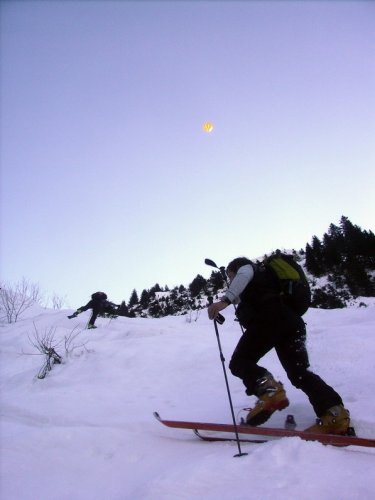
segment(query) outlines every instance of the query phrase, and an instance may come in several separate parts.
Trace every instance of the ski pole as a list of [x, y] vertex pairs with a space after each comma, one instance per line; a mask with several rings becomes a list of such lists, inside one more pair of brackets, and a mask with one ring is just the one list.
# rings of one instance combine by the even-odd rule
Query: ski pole
[[205, 260], [205, 264], [209, 266], [213, 267], [219, 270], [221, 274], [227, 285], [228, 287], [229, 285], [228, 280], [226, 275], [225, 268], [224, 266], [218, 267], [214, 261], [210, 259], [206, 258]]
[[[225, 366], [225, 359], [222, 350], [220, 339], [219, 332], [217, 324], [218, 324], [216, 319], [214, 319], [214, 323], [215, 331], [219, 349], [220, 357], [222, 364], [223, 371], [225, 380], [228, 397], [230, 406], [233, 423], [235, 431], [237, 445], [239, 454], [234, 455], [234, 457], [238, 457], [247, 455], [247, 453], [242, 453], [241, 449], [237, 426], [235, 418], [232, 400], [229, 385], [226, 371]], [[221, 325], [225, 319], [220, 314], [221, 318]]]

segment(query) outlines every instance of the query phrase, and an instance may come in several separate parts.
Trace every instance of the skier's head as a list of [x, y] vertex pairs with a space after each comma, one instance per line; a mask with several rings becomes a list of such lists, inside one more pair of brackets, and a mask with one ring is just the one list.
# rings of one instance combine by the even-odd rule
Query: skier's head
[[96, 292], [92, 294], [91, 297], [94, 300], [105, 300], [107, 299], [107, 295], [103, 292]]
[[232, 281], [234, 277], [237, 273], [240, 268], [245, 265], [252, 264], [252, 263], [248, 258], [244, 257], [238, 257], [231, 261], [228, 265], [226, 269], [226, 273], [229, 279]]

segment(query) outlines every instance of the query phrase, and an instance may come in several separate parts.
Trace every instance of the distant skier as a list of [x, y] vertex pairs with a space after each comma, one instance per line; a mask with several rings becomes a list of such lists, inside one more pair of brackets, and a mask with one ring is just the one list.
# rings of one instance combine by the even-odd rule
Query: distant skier
[[307, 430], [320, 433], [347, 434], [350, 423], [349, 411], [345, 409], [340, 395], [317, 375], [309, 370], [309, 361], [306, 346], [306, 327], [301, 315], [286, 303], [285, 296], [272, 288], [273, 282], [248, 259], [244, 257], [239, 257], [230, 262], [226, 270], [230, 283], [228, 289], [222, 298], [208, 307], [209, 319], [215, 319], [222, 310], [232, 303], [238, 304], [236, 314], [242, 326], [246, 328], [233, 353], [229, 366], [232, 374], [242, 379], [248, 395], [254, 395], [258, 397], [256, 405], [248, 414], [246, 420], [248, 424], [256, 426], [265, 423], [275, 411], [285, 409], [289, 404], [283, 385], [274, 378], [265, 368], [258, 365], [259, 360], [268, 352], [274, 348], [283, 367], [292, 384], [303, 391], [308, 397], [318, 418], [318, 422]]
[[107, 296], [104, 292], [96, 292], [91, 295], [91, 300], [84, 306], [82, 306], [75, 311], [72, 315], [68, 316], [69, 319], [75, 318], [81, 313], [89, 309], [92, 309], [92, 314], [87, 327], [89, 329], [98, 328], [94, 325], [98, 315], [102, 315], [106, 313], [115, 316], [120, 306], [108, 301]]

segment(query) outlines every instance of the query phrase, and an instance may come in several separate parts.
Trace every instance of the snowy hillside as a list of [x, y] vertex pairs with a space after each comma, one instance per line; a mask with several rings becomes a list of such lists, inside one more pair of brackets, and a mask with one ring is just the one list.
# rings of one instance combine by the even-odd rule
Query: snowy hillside
[[[205, 311], [190, 323], [187, 316], [166, 317], [158, 319], [131, 318], [97, 319], [98, 330], [84, 330], [90, 311], [70, 321], [65, 317], [72, 311], [34, 310], [16, 324], [0, 326], [1, 368], [1, 414], [0, 497], [4, 500], [208, 500], [282, 499], [323, 500], [369, 500], [375, 498], [375, 486], [371, 479], [375, 464], [375, 450], [357, 447], [337, 448], [290, 437], [261, 444], [242, 444], [247, 456], [232, 458], [237, 451], [235, 443], [202, 443], [188, 430], [167, 429], [155, 420], [152, 414], [156, 409], [165, 418], [206, 420], [231, 423], [231, 417], [215, 333]], [[310, 310], [305, 316], [308, 326], [308, 343], [312, 368], [339, 392], [350, 411], [358, 436], [375, 437], [375, 380], [373, 374], [375, 347], [375, 301], [367, 299], [369, 307], [328, 310]], [[269, 425], [283, 425], [286, 414], [293, 413], [300, 429], [313, 423], [315, 416], [305, 395], [290, 385], [275, 355], [272, 351], [261, 362], [284, 382], [291, 402], [290, 407], [274, 415]], [[235, 412], [240, 417], [242, 408], [253, 405], [254, 399], [246, 396], [241, 381], [233, 377], [227, 369], [231, 353], [241, 334], [238, 323], [233, 321], [233, 311], [225, 310], [226, 321], [220, 332]], [[52, 330], [56, 343], [69, 335], [75, 326], [78, 333], [66, 354], [63, 340], [55, 349], [65, 358], [63, 364], [54, 366], [43, 381], [36, 377], [44, 360], [29, 343], [37, 330], [41, 335]]]

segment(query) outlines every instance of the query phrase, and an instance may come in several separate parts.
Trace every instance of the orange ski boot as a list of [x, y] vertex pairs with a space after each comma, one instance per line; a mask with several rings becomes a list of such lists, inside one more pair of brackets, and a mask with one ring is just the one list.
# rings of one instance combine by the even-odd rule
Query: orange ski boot
[[254, 426], [260, 425], [266, 422], [276, 410], [282, 410], [288, 406], [289, 402], [282, 384], [276, 381], [271, 374], [267, 374], [267, 375], [258, 380], [255, 392], [256, 396], [259, 398], [254, 408], [250, 410], [246, 418], [246, 424]]

